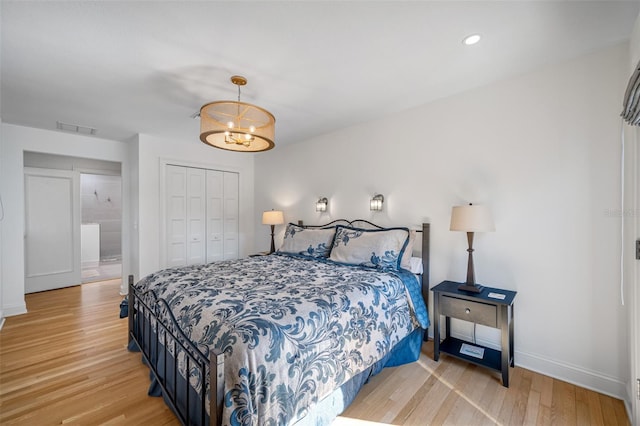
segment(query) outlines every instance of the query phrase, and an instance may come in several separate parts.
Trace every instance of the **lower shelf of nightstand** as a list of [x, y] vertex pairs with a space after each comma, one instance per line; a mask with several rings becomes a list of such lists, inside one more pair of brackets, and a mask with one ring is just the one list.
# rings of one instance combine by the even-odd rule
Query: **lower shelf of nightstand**
[[[490, 348], [451, 337], [448, 337], [441, 342], [439, 348], [441, 353], [443, 352], [447, 354], [471, 363], [498, 371], [501, 371], [502, 367], [501, 356], [501, 352]], [[484, 355], [482, 359], [467, 355], [460, 352], [461, 346], [466, 343], [474, 346], [484, 348]]]

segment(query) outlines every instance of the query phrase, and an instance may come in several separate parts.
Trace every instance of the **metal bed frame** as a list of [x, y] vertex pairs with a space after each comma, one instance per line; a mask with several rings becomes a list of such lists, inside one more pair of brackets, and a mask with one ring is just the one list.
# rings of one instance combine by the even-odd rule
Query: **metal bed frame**
[[[209, 404], [209, 425], [218, 426], [222, 424], [222, 407], [224, 395], [224, 353], [214, 348], [209, 357], [189, 340], [179, 328], [165, 301], [161, 299], [156, 300], [153, 306], [149, 306], [135, 289], [133, 275], [128, 276], [128, 335], [129, 345], [134, 342], [142, 353], [143, 360], [153, 373], [161, 389], [165, 400], [183, 425], [206, 424], [206, 409]], [[430, 223], [422, 223], [422, 229], [415, 232], [422, 233], [422, 250], [423, 272], [421, 279], [422, 296], [428, 308], [429, 285]], [[185, 360], [187, 373], [196, 367], [204, 382], [199, 396], [187, 379], [183, 379], [178, 371], [179, 358], [182, 354]], [[368, 221], [359, 219], [351, 221], [345, 220], [336, 220], [324, 225], [306, 226], [312, 228], [328, 227], [340, 224], [355, 226], [360, 224], [377, 229], [384, 228]], [[191, 394], [196, 398], [202, 406], [200, 412], [193, 415], [190, 410]], [[179, 388], [184, 389], [185, 401], [178, 400]], [[168, 324], [163, 323], [160, 318], [169, 318], [173, 320]], [[207, 400], [207, 384], [209, 387], [210, 401]], [[428, 330], [425, 330], [424, 340], [428, 340]]]

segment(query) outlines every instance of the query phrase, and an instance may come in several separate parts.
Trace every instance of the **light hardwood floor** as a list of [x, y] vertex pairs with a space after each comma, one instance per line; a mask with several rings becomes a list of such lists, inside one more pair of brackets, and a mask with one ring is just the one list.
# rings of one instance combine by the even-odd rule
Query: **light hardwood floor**
[[[8, 318], [0, 334], [0, 424], [46, 425], [63, 424], [93, 425], [100, 424], [123, 424], [178, 425], [178, 421], [160, 398], [147, 397], [149, 371], [140, 361], [140, 354], [126, 351], [126, 319], [119, 319], [119, 279], [27, 295], [28, 314]], [[623, 403], [619, 400], [517, 367], [513, 369], [510, 388], [501, 387], [499, 374], [461, 362], [445, 355], [437, 363], [432, 360], [432, 343], [426, 343], [418, 362], [395, 368], [385, 369], [362, 389], [354, 402], [332, 426], [355, 425], [370, 426], [383, 424], [404, 425], [450, 424], [455, 425], [518, 425], [522, 424], [583, 425], [592, 424], [629, 425]]]

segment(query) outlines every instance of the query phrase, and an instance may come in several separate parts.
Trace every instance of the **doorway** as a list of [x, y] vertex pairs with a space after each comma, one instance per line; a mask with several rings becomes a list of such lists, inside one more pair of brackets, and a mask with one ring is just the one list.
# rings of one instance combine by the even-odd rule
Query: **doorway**
[[81, 215], [81, 271], [82, 283], [100, 281], [122, 277], [122, 180], [120, 175], [88, 173], [80, 173]]

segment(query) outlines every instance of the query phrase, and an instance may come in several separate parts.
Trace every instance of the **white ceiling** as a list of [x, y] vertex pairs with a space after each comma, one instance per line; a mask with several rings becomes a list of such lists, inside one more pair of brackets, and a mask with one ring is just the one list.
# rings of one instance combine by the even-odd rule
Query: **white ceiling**
[[[406, 109], [627, 40], [640, 9], [640, 2], [596, 1], [439, 1], [261, 2], [148, 1], [1, 1], [1, 113], [3, 122], [54, 130], [58, 121], [98, 128], [97, 137], [124, 141], [138, 132], [197, 143], [200, 123], [190, 117], [206, 102], [237, 98], [237, 88], [229, 81], [230, 75], [242, 74], [250, 81], [242, 90], [242, 100], [264, 107], [276, 116], [276, 148]], [[472, 48], [461, 44], [463, 36], [478, 32], [484, 38]]]

